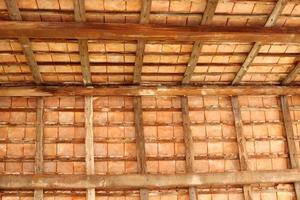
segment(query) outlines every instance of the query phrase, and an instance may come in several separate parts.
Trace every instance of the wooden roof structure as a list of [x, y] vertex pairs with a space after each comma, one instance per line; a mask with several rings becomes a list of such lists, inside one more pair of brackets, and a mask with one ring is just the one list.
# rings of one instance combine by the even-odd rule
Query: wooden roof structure
[[300, 200], [300, 13], [300, 0], [0, 0], [0, 200], [26, 199], [41, 200], [53, 199], [66, 200], [176, 200]]

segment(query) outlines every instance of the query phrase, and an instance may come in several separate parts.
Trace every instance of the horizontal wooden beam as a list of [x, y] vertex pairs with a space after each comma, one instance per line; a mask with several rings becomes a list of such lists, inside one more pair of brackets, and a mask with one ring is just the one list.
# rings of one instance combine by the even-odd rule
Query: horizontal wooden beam
[[21, 37], [38, 38], [42, 38], [85, 39], [105, 39], [128, 40], [159, 40], [182, 41], [197, 41], [201, 42], [214, 41], [214, 42], [221, 41], [254, 42], [261, 42], [265, 43], [274, 42], [300, 42], [300, 29], [297, 27], [243, 27], [200, 26], [189, 27], [146, 24], [123, 24], [113, 23], [109, 24], [84, 22], [29, 22], [7, 21], [0, 21], [0, 38], [17, 38]]
[[296, 95], [300, 94], [300, 86], [261, 86], [256, 85], [252, 86], [97, 86], [93, 87], [75, 86], [57, 87], [59, 86], [35, 86], [13, 87], [0, 87], [0, 96], [117, 96], [153, 96], [157, 95], [166, 96], [195, 96], [200, 95], [207, 96], [216, 95], [227, 96], [250, 95]]
[[180, 188], [187, 187], [206, 186], [229, 185], [235, 185], [273, 183], [290, 183], [300, 181], [300, 170], [296, 169], [287, 169], [289, 170], [267, 171], [254, 171], [232, 172], [214, 173], [188, 174], [166, 175], [142, 175], [138, 174], [126, 175], [109, 175], [105, 176], [97, 175], [0, 175], [0, 188], [4, 189], [81, 189], [92, 188], [108, 190], [120, 189], [159, 188]]

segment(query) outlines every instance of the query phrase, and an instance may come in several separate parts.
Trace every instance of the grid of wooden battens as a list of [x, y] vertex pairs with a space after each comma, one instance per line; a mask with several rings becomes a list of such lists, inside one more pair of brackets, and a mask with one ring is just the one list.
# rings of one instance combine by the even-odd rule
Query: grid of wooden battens
[[[289, 108], [286, 96], [281, 96], [281, 108], [283, 115], [285, 128], [288, 142], [289, 152], [291, 163], [292, 168], [298, 168], [298, 163], [296, 159], [294, 137], [291, 120]], [[43, 148], [42, 143], [43, 124], [42, 120], [43, 112], [43, 100], [40, 96], [37, 101], [37, 137], [36, 142], [37, 140], [36, 173], [40, 173], [38, 169], [43, 159], [41, 152]], [[93, 108], [91, 108], [92, 102], [92, 97], [86, 97], [85, 104], [85, 119], [86, 132], [90, 139], [86, 139], [85, 144], [90, 144], [86, 146], [87, 152], [91, 152], [92, 147], [91, 128], [92, 127], [90, 123], [93, 112]], [[188, 139], [185, 137], [190, 137], [188, 113], [187, 98], [183, 96], [182, 101], [182, 106], [183, 122], [185, 141], [187, 149], [192, 148], [193, 144], [192, 142], [192, 138]], [[235, 118], [236, 132], [240, 134], [237, 138], [239, 146], [245, 149], [243, 141], [244, 140], [243, 135], [241, 128], [242, 124], [239, 118], [240, 109], [237, 101], [237, 97], [232, 97], [233, 110], [235, 114]], [[135, 102], [134, 106], [135, 112], [135, 123], [138, 134], [143, 132], [143, 126], [141, 114], [141, 101], [138, 96]], [[243, 153], [241, 157], [241, 162], [245, 162], [247, 165], [247, 154], [245, 154], [245, 151], [239, 151]], [[139, 140], [143, 138], [141, 134], [139, 137], [140, 139], [135, 140], [140, 143], [137, 145], [137, 149], [143, 148], [143, 142]], [[295, 183], [295, 190], [298, 197], [299, 194], [298, 183]], [[187, 158], [192, 163], [193, 158], [188, 155]], [[187, 154], [191, 154], [192, 150], [187, 150]], [[41, 196], [36, 194], [36, 198], [41, 198]], [[93, 163], [88, 162], [87, 161], [87, 166]], [[189, 193], [195, 197], [197, 196], [193, 193]], [[137, 156], [142, 158], [142, 154]], [[144, 152], [139, 150], [136, 152]], [[88, 198], [94, 198], [92, 194], [92, 196]], [[279, 107], [274, 109], [280, 109]], [[88, 156], [91, 158], [94, 156]], [[249, 189], [246, 190], [249, 191]]]
[[[85, 46], [85, 50], [80, 49], [80, 53], [81, 57], [84, 61], [81, 60], [82, 67], [83, 77], [84, 82], [86, 82], [90, 83], [90, 75], [85, 75], [90, 73], [88, 65], [88, 61], [87, 44]], [[24, 51], [27, 57], [28, 62], [32, 69], [33, 74], [37, 83], [41, 83], [41, 76], [37, 66], [36, 63], [33, 58], [32, 53], [27, 53], [25, 52], [33, 51], [27, 48], [27, 46], [31, 46], [29, 45], [25, 45], [26, 47], [28, 50], [25, 49]], [[7, 1], [8, 8], [11, 18], [11, 19], [20, 20], [22, 19], [19, 11], [16, 4], [16, 1]], [[286, 0], [281, 0], [277, 2], [277, 3], [272, 14], [270, 16], [268, 21], [269, 21], [275, 22], [278, 17], [283, 9], [287, 2]], [[283, 80], [283, 84], [287, 84], [291, 82], [295, 77], [299, 70], [299, 67], [295, 66], [290, 73], [287, 78], [289, 80]], [[77, 6], [81, 4], [75, 4], [75, 15], [76, 21], [82, 20], [79, 15], [79, 18], [78, 15], [78, 10], [76, 13], [77, 8], [83, 8], [83, 6]], [[147, 18], [149, 18], [149, 16], [150, 10], [149, 5], [151, 5], [151, 1], [144, 1], [144, 4], [147, 4], [148, 6], [145, 10], [147, 10], [148, 15]], [[171, 75], [178, 76], [180, 80], [182, 74], [171, 74]], [[142, 65], [142, 62], [139, 62], [139, 63], [134, 69], [140, 68], [139, 65]], [[212, 11], [208, 14], [211, 18], [213, 15], [214, 11]], [[223, 73], [215, 73], [215, 75], [225, 74]], [[278, 76], [285, 76], [281, 72]], [[125, 76], [129, 74], [120, 73]], [[85, 13], [84, 9], [83, 11], [79, 11], [82, 13]], [[194, 75], [203, 75], [198, 73]], [[232, 72], [231, 75], [227, 74], [228, 76], [232, 76]], [[21, 75], [19, 74], [15, 74], [16, 76]], [[222, 83], [226, 83], [223, 81], [219, 82]], [[277, 74], [272, 74], [275, 76], [277, 76]], [[204, 17], [205, 15], [206, 14], [204, 10]], [[27, 74], [23, 74], [24, 77]], [[168, 73], [167, 76], [171, 76]], [[128, 80], [131, 80], [131, 78], [128, 78]], [[211, 82], [215, 84], [215, 81]], [[203, 74], [208, 75], [207, 73], [202, 74], [205, 75]], [[275, 82], [270, 81], [274, 84]], [[210, 0], [209, 2], [208, 0], [208, 6], [209, 4]], [[20, 16], [18, 17], [13, 17], [15, 16]], [[84, 51], [86, 53], [81, 53]], [[260, 74], [264, 74], [262, 73], [257, 73]], [[138, 57], [142, 57], [144, 56], [140, 56]], [[253, 60], [254, 56], [252, 56]], [[136, 60], [140, 60], [142, 59], [138, 59]], [[89, 79], [88, 81], [85, 79]], [[138, 49], [137, 51], [139, 51], [139, 48]], [[142, 53], [139, 54], [143, 55]], [[135, 74], [134, 77], [136, 77]], [[268, 22], [266, 23], [269, 24]], [[14, 74], [9, 74], [12, 75]], [[89, 78], [86, 77], [88, 76]]]

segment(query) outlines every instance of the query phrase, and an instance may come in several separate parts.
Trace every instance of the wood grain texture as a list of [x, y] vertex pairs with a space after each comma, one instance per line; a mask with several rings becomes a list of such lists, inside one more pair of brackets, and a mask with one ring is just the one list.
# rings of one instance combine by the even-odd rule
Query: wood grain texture
[[0, 177], [0, 185], [1, 189], [15, 189], [19, 188], [26, 189], [81, 189], [93, 188], [105, 190], [137, 189], [144, 188], [150, 189], [159, 188], [182, 188], [202, 186], [246, 185], [258, 183], [291, 183], [300, 181], [300, 169], [287, 169], [285, 170], [250, 171], [248, 171], [213, 173], [203, 173], [197, 174], [193, 173], [187, 174], [165, 175], [143, 175], [139, 174], [123, 175], [73, 175], [2, 175]]
[[[82, 76], [84, 85], [88, 85], [91, 84], [91, 76], [89, 59], [88, 46], [88, 40], [86, 39], [80, 39], [78, 42], [79, 46], [79, 50], [81, 66]], [[74, 11], [75, 21], [78, 22], [85, 22], [86, 20], [85, 1], [83, 0], [74, 0]]]
[[[242, 172], [243, 171], [245, 171], [250, 170], [247, 152], [246, 147], [246, 138], [244, 137], [243, 130], [243, 126], [239, 101], [237, 96], [233, 96], [232, 98], [231, 96], [232, 108], [234, 117], [235, 129], [237, 137], [237, 142], [239, 155], [239, 159]], [[247, 200], [251, 200], [253, 199], [253, 195], [251, 186], [249, 185], [244, 185], [243, 188], [244, 199]]]
[[[288, 103], [288, 97], [286, 96], [281, 96], [281, 104], [282, 112], [284, 123], [284, 125], [286, 136], [288, 146], [288, 150], [291, 166], [293, 168], [299, 168], [298, 158], [297, 155], [297, 151], [294, 138], [295, 137], [292, 120], [290, 115], [290, 111]], [[300, 182], [295, 182], [294, 184], [296, 196], [297, 196], [297, 200], [300, 200]]]
[[[193, 46], [192, 50], [191, 55], [188, 62], [187, 67], [182, 80], [182, 84], [187, 84], [190, 82], [191, 78], [196, 66], [197, 66], [198, 61], [202, 48], [202, 44], [198, 41], [196, 41]], [[211, 22], [215, 12], [218, 2], [218, 0], [208, 0], [207, 3], [204, 13], [201, 20], [201, 25], [206, 25], [210, 23]]]
[[[133, 79], [133, 83], [135, 84], [139, 84], [141, 80], [141, 77], [143, 62], [145, 47], [146, 42], [143, 40], [138, 40], [137, 44], [136, 53], [135, 63]], [[152, 0], [143, 0], [142, 2], [142, 6], [140, 16], [140, 24], [147, 24], [149, 21], [150, 14], [151, 8]]]
[[[42, 83], [42, 77], [33, 52], [31, 46], [31, 44], [29, 38], [25, 37], [19, 37], [18, 39], [21, 46], [26, 59], [28, 65], [31, 71], [34, 81], [38, 84]], [[6, 5], [10, 19], [16, 21], [22, 21], [22, 17], [19, 9], [16, 0], [5, 0]]]
[[[193, 139], [190, 124], [189, 112], [188, 97], [186, 96], [182, 96], [184, 97], [181, 97], [182, 118], [183, 123], [184, 143], [185, 148], [186, 166], [186, 171], [187, 173], [191, 173], [194, 172], [194, 150]], [[192, 200], [197, 200], [198, 198], [197, 188], [195, 187], [189, 187], [189, 199]]]
[[260, 85], [246, 86], [202, 86], [204, 87], [196, 86], [117, 86], [107, 85], [105, 86], [96, 86], [92, 87], [74, 86], [59, 87], [57, 86], [35, 86], [13, 87], [0, 87], [0, 96], [93, 96], [154, 96], [158, 95], [165, 96], [230, 96], [253, 95], [298, 95], [300, 92], [300, 86], [264, 86]]
[[300, 62], [298, 62], [294, 68], [290, 71], [286, 77], [282, 82], [282, 85], [287, 85], [291, 83], [293, 81], [294, 81], [300, 71]]
[[[300, 30], [296, 27], [253, 27], [249, 26], [241, 28], [239, 27], [223, 26], [196, 26], [192, 27], [172, 26], [149, 24], [139, 24], [97, 23], [87, 22], [83, 23], [77, 22], [36, 22], [0, 21], [0, 38], [15, 38], [22, 37], [39, 38], [62, 39], [103, 39], [126, 40], [158, 40], [181, 41], [217, 42], [221, 41], [250, 42], [259, 42], [270, 43], [274, 42], [287, 43], [295, 43], [300, 42]], [[272, 34], [272, 38], [268, 36]]]
[[[233, 81], [232, 80], [232, 85], [234, 85], [239, 84], [242, 80], [242, 79], [247, 72], [250, 66], [255, 58], [259, 52], [260, 48], [261, 48], [262, 44], [258, 42], [256, 42], [251, 49], [251, 50], [245, 60], [240, 69], [236, 75]], [[265, 27], [271, 27], [275, 25], [282, 12], [288, 1], [289, 0], [278, 0], [272, 12], [268, 18], [267, 22], [265, 23]]]

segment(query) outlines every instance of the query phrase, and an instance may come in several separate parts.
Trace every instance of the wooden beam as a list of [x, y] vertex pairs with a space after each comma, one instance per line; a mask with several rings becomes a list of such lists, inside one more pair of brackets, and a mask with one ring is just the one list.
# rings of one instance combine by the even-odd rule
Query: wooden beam
[[[203, 45], [200, 42], [196, 41], [193, 46], [191, 54], [191, 58], [190, 56], [187, 66], [187, 67], [182, 80], [182, 84], [188, 84], [190, 81], [193, 73], [197, 64], [202, 48]], [[218, 0], [208, 0], [207, 3], [204, 13], [201, 20], [201, 25], [205, 25], [209, 24], [212, 19], [216, 9], [218, 2]]]
[[[95, 173], [94, 160], [94, 143], [93, 124], [93, 97], [91, 96], [86, 96], [85, 99], [85, 128], [86, 132], [85, 139], [85, 154], [86, 170], [86, 174], [88, 175], [92, 175]], [[95, 200], [95, 188], [88, 188], [87, 191], [86, 196], [87, 200]]]
[[[143, 123], [142, 104], [141, 97], [135, 97], [134, 100], [134, 119], [135, 125], [136, 141], [137, 159], [137, 163], [138, 173], [142, 174], [146, 174], [147, 172], [146, 158], [145, 147], [144, 128]], [[141, 190], [140, 188], [140, 199], [143, 200], [148, 200], [149, 198], [149, 191], [146, 189], [142, 188]]]
[[[31, 71], [34, 81], [38, 84], [42, 83], [42, 77], [39, 70], [37, 63], [35, 59], [34, 54], [31, 47], [31, 44], [28, 38], [26, 37], [19, 37], [19, 42], [21, 46], [26, 59], [28, 65]], [[5, 0], [8, 12], [9, 15], [11, 20], [20, 21], [22, 21], [22, 17], [17, 4], [16, 0]]]
[[[37, 104], [36, 123], [36, 143], [35, 166], [35, 174], [42, 174], [44, 170], [43, 169], [43, 157], [44, 147], [43, 143], [44, 133], [44, 124], [43, 120], [44, 108], [44, 101], [42, 97], [38, 97], [37, 100]], [[43, 189], [37, 189], [35, 190], [34, 191], [34, 200], [43, 200]]]
[[[240, 107], [239, 103], [238, 98], [237, 96], [233, 96], [232, 98], [231, 96], [232, 108], [234, 117], [236, 136], [237, 134], [237, 142], [238, 146], [239, 158], [240, 162], [241, 170], [244, 171], [250, 170], [247, 152], [246, 147], [246, 138], [244, 137], [243, 130], [243, 125], [242, 120]], [[251, 186], [249, 185], [244, 185], [243, 188], [244, 199], [247, 200], [251, 200], [253, 199], [253, 195]]]
[[180, 86], [113, 86], [109, 85], [107, 86], [97, 86], [93, 87], [73, 86], [66, 87], [50, 86], [35, 86], [13, 87], [0, 87], [0, 96], [93, 96], [154, 96], [158, 95], [165, 96], [199, 96], [197, 95], [206, 96], [230, 96], [253, 95], [298, 95], [300, 92], [300, 86], [264, 86], [260, 85], [246, 86]]
[[[86, 39], [81, 39], [78, 41], [79, 47], [79, 52], [80, 56], [81, 68], [83, 80], [84, 85], [88, 85], [91, 84], [91, 77], [89, 61], [88, 44], [88, 40]], [[75, 21], [78, 22], [85, 22], [86, 20], [86, 16], [85, 5], [84, 0], [74, 0], [74, 9]]]
[[[187, 96], [183, 96], [184, 97], [181, 97], [182, 116], [183, 126], [184, 140], [185, 146], [186, 167], [186, 172], [189, 173], [195, 172], [194, 171], [194, 152], [193, 139], [191, 130], [190, 126], [189, 109], [188, 102], [188, 98]], [[192, 200], [198, 200], [198, 196], [197, 189], [196, 187], [189, 187], [189, 199]]]
[[[256, 42], [253, 46], [251, 50], [245, 60], [240, 69], [236, 75], [233, 81], [232, 80], [232, 85], [234, 85], [239, 84], [244, 76], [247, 72], [250, 66], [257, 55], [262, 45], [260, 42]], [[265, 22], [265, 27], [271, 27], [275, 25], [283, 10], [288, 1], [289, 0], [278, 0], [275, 6], [266, 23]]]
[[294, 68], [290, 71], [286, 78], [282, 81], [282, 85], [287, 85], [291, 83], [293, 81], [294, 81], [297, 76], [297, 75], [300, 71], [300, 62], [298, 62]]
[[287, 169], [285, 170], [250, 171], [213, 173], [187, 174], [165, 175], [140, 175], [142, 174], [120, 175], [71, 175], [0, 175], [0, 188], [5, 190], [10, 189], [19, 189], [17, 188], [26, 189], [81, 189], [94, 188], [102, 190], [111, 190], [132, 189], [149, 188], [147, 189], [158, 188], [182, 188], [202, 186], [241, 185], [272, 183], [291, 183], [300, 181], [300, 169]]
[[[286, 96], [281, 96], [281, 104], [282, 112], [284, 123], [285, 130], [288, 146], [290, 161], [292, 169], [293, 168], [299, 168], [299, 165], [297, 156], [297, 152], [295, 143], [294, 139], [295, 135], [294, 134], [292, 121], [288, 104], [288, 97]], [[297, 200], [300, 200], [300, 182], [295, 182], [294, 184], [295, 188], [295, 192], [297, 197]]]
[[[145, 41], [142, 40], [138, 40], [137, 44], [136, 53], [136, 57], [134, 70], [133, 81], [134, 84], [139, 84], [141, 80], [141, 76], [142, 70], [143, 61], [145, 46]], [[147, 24], [149, 21], [150, 14], [151, 8], [152, 0], [143, 0], [142, 3], [141, 13], [140, 20], [140, 24]]]
[[0, 38], [17, 38], [21, 37], [38, 38], [63, 39], [104, 39], [127, 40], [158, 40], [181, 41], [217, 42], [222, 41], [249, 42], [259, 42], [270, 43], [274, 42], [287, 43], [295, 43], [300, 42], [300, 31], [298, 27], [254, 27], [248, 26], [241, 28], [242, 27], [220, 26], [195, 26], [191, 27], [159, 25], [151, 24], [139, 24], [97, 23], [87, 22], [83, 23], [77, 22], [29, 22], [7, 21], [0, 21]]

